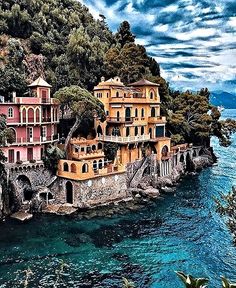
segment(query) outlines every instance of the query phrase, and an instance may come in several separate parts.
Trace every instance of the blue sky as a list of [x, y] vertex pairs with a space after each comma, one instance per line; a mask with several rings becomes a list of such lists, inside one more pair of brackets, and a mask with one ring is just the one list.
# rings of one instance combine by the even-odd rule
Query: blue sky
[[177, 87], [181, 89], [187, 89], [196, 90], [203, 86], [208, 87], [212, 90], [223, 90], [231, 92], [236, 92], [236, 0], [128, 0], [82, 0], [80, 2], [86, 5], [97, 19], [101, 13], [106, 16], [107, 22], [112, 31], [116, 31], [121, 21], [126, 20], [130, 22], [133, 32], [136, 36], [136, 42], [145, 46], [150, 56], [154, 57], [161, 66], [162, 76], [168, 80], [173, 87]]

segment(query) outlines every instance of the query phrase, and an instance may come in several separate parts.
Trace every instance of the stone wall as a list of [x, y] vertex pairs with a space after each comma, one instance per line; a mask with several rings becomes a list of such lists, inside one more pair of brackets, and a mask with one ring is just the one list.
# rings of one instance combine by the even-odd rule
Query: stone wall
[[58, 178], [50, 188], [51, 191], [55, 199], [54, 204], [61, 204], [68, 203], [67, 195], [68, 191], [67, 185], [71, 185], [72, 183], [73, 205], [75, 207], [84, 207], [91, 206], [123, 199], [129, 197], [127, 190], [126, 177], [126, 173], [115, 174], [104, 177], [99, 177], [89, 180], [78, 181], [70, 180], [62, 178]]

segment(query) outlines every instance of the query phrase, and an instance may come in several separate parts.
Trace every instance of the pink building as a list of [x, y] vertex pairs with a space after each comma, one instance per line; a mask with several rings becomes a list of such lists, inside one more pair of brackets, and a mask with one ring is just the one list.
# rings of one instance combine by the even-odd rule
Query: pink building
[[14, 92], [12, 102], [4, 102], [4, 98], [0, 104], [0, 114], [5, 114], [7, 117], [7, 126], [14, 132], [15, 140], [13, 144], [6, 143], [5, 147], [1, 148], [7, 158], [7, 163], [13, 163], [23, 161], [23, 162], [36, 160], [37, 161], [41, 160], [45, 149], [45, 145], [58, 141], [57, 126], [59, 122], [59, 105], [57, 100], [50, 97], [50, 85], [40, 77], [38, 79], [28, 86], [30, 90], [29, 94], [25, 97], [21, 96], [17, 96]]

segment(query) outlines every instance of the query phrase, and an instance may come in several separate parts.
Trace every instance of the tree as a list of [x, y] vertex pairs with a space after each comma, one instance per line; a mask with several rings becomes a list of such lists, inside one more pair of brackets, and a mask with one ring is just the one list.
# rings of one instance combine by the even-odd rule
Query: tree
[[64, 149], [66, 153], [66, 158], [67, 156], [68, 146], [71, 138], [73, 134], [79, 127], [82, 121], [86, 117], [93, 118], [95, 113], [103, 120], [105, 119], [105, 115], [102, 102], [99, 101], [99, 100], [86, 90], [78, 86], [72, 86], [68, 87], [62, 88], [55, 93], [54, 97], [58, 99], [61, 105], [62, 111], [67, 111], [72, 119], [76, 119], [72, 127], [69, 132], [65, 142], [65, 147]]
[[134, 43], [135, 41], [135, 37], [132, 33], [130, 29], [130, 25], [128, 21], [125, 21], [121, 23], [117, 33], [115, 34], [115, 38], [118, 44], [120, 44], [121, 48], [123, 48], [125, 44]]
[[43, 157], [43, 161], [46, 168], [54, 174], [56, 174], [58, 167], [58, 162], [59, 160], [64, 158], [65, 157], [65, 153], [59, 147], [51, 145], [49, 145], [45, 151], [45, 153]]

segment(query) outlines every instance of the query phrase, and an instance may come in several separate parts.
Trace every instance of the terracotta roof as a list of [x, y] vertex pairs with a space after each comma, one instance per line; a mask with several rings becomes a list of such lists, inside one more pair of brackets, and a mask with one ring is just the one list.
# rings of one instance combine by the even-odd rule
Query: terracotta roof
[[52, 86], [47, 83], [42, 77], [39, 77], [39, 78], [34, 81], [34, 82], [27, 86], [30, 87], [46, 87], [51, 88]]
[[119, 77], [114, 77], [116, 78], [111, 78], [105, 81], [100, 82], [98, 86], [111, 86], [109, 85], [116, 86], [124, 86], [124, 85], [121, 81]]
[[127, 86], [159, 86], [159, 84], [151, 82], [145, 79], [141, 79], [143, 80], [140, 80], [136, 82], [130, 84]]

